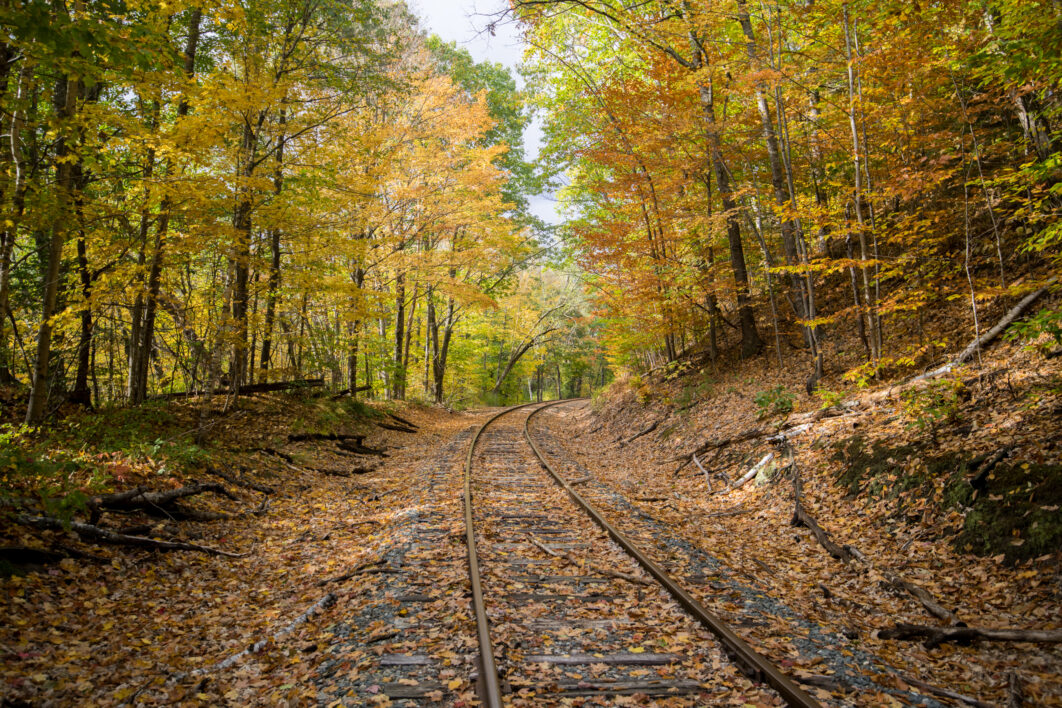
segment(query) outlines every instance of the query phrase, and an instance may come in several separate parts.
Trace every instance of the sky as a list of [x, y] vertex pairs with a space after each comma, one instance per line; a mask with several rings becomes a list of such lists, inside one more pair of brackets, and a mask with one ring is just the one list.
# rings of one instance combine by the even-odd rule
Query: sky
[[[508, 5], [507, 0], [410, 0], [410, 8], [421, 17], [424, 29], [467, 50], [477, 62], [490, 61], [501, 63], [511, 69], [518, 85], [524, 85], [516, 70], [524, 50], [524, 43], [520, 37], [515, 22], [504, 20], [495, 25], [493, 37], [487, 29], [488, 25], [499, 18]], [[545, 194], [529, 198], [529, 207], [534, 214], [548, 223], [557, 224], [563, 220], [557, 213], [557, 202]], [[524, 138], [527, 159], [535, 159], [538, 155], [542, 139], [541, 119], [535, 118], [525, 131]]]

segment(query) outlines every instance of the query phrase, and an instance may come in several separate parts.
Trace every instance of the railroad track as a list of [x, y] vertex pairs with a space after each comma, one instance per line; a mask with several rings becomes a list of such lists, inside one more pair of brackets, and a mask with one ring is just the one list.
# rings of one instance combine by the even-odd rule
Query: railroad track
[[[484, 704], [492, 708], [508, 704], [543, 705], [577, 697], [643, 696], [654, 699], [673, 698], [677, 704], [711, 704], [733, 690], [779, 694], [791, 707], [820, 705], [698, 602], [585, 501], [549, 464], [530, 435], [530, 422], [537, 413], [563, 401], [546, 404], [530, 404], [501, 411], [486, 422], [473, 437], [466, 460], [464, 486], [466, 540], [480, 654], [477, 689]], [[755, 687], [749, 680], [771, 687]]]

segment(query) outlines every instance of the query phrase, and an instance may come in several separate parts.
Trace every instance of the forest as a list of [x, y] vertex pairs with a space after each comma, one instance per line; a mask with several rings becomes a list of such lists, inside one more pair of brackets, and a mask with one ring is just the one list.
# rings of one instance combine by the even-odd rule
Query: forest
[[[501, 0], [469, 17], [481, 35], [517, 37], [520, 66], [487, 60], [434, 32], [415, 1], [370, 0], [4, 0], [0, 9], [0, 610], [13, 619], [0, 625], [0, 705], [71, 704], [90, 682], [98, 703], [495, 705], [490, 684], [529, 656], [554, 656], [518, 648], [539, 615], [489, 599], [501, 667], [493, 672], [485, 609], [473, 672], [471, 618], [483, 603], [475, 562], [478, 538], [488, 567], [517, 546], [560, 568], [624, 588], [623, 612], [642, 618], [647, 572], [543, 542], [568, 507], [503, 487], [514, 469], [488, 459], [525, 445], [522, 474], [550, 474], [571, 498], [636, 535], [672, 545], [655, 561], [728, 597], [674, 595], [686, 610], [719, 614], [781, 674], [683, 652], [690, 636], [731, 635], [645, 618], [673, 628], [655, 643], [619, 633], [623, 647], [568, 646], [558, 667], [605, 655], [589, 673], [511, 679], [507, 704], [537, 705], [537, 681], [580, 705], [657, 705], [780, 705], [831, 704], [1006, 705], [1061, 704], [1058, 601], [1062, 441], [1062, 2], [1051, 0]], [[404, 614], [355, 615], [360, 596], [400, 605], [400, 597], [449, 597], [423, 612], [424, 637]], [[515, 541], [492, 536], [516, 510], [541, 510], [543, 522]], [[644, 652], [658, 664], [687, 662], [679, 672], [612, 674]], [[848, 650], [895, 669], [895, 682], [843, 663]], [[427, 533], [428, 580], [416, 580], [417, 547], [402, 544]], [[141, 637], [116, 608], [127, 600], [154, 630]], [[462, 483], [470, 570], [458, 548]], [[751, 608], [783, 597], [755, 618], [734, 609], [740, 595]], [[531, 208], [544, 198], [556, 201], [556, 224]], [[743, 669], [709, 685], [706, 665]], [[98, 589], [102, 610], [71, 628]], [[750, 568], [739, 582], [712, 563]], [[107, 660], [94, 665], [83, 650], [94, 641]]]

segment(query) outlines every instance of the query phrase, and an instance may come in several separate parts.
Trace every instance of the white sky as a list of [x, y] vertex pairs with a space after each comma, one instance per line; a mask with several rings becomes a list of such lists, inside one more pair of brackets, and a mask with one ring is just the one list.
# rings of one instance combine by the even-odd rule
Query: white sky
[[[425, 29], [447, 41], [455, 41], [458, 46], [467, 50], [477, 62], [488, 61], [498, 62], [510, 68], [519, 85], [524, 85], [516, 70], [524, 49], [524, 44], [517, 31], [515, 23], [505, 19], [495, 26], [494, 37], [486, 29], [490, 23], [499, 19], [508, 5], [507, 0], [410, 0], [410, 8], [421, 17]], [[529, 207], [534, 214], [548, 223], [557, 224], [563, 220], [557, 213], [555, 200], [545, 194], [529, 198]], [[542, 138], [541, 121], [536, 117], [524, 133], [526, 157], [532, 160], [538, 156]]]

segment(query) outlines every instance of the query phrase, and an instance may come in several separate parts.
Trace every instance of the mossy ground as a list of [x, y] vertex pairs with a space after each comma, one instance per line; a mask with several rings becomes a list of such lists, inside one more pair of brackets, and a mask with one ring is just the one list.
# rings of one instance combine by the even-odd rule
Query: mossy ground
[[1016, 562], [1055, 552], [1062, 544], [1062, 466], [1009, 460], [996, 465], [986, 474], [980, 474], [988, 456], [969, 457], [957, 453], [926, 455], [926, 447], [912, 444], [890, 447], [877, 442], [868, 446], [864, 437], [856, 435], [834, 445], [835, 460], [842, 463], [837, 478], [852, 497], [863, 496], [893, 502], [897, 513], [902, 513], [912, 498], [929, 499], [942, 511], [957, 510], [962, 516], [961, 527], [948, 529], [957, 550], [982, 555], [1005, 555], [1008, 560]]

